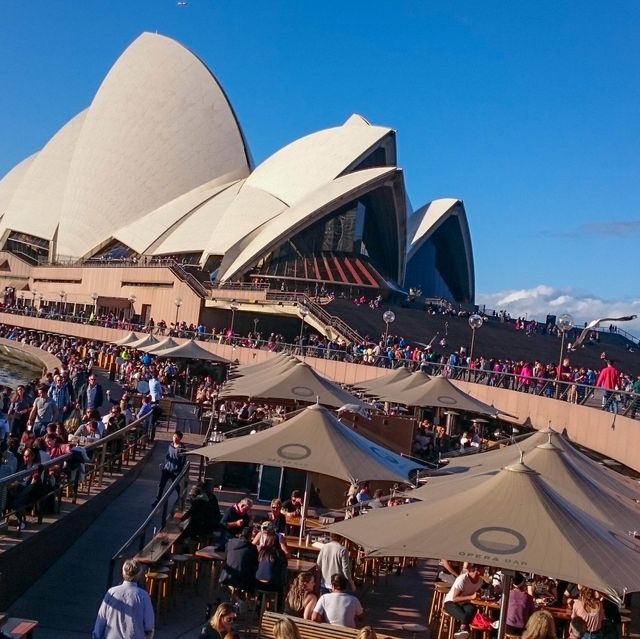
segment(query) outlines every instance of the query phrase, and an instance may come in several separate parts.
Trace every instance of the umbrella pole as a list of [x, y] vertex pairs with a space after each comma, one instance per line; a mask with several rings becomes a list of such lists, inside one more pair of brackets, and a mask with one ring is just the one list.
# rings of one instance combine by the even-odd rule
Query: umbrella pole
[[504, 639], [506, 628], [506, 621], [510, 595], [510, 592], [514, 573], [510, 571], [503, 571], [502, 586], [503, 591], [502, 594], [498, 631], [496, 639]]
[[300, 524], [299, 543], [301, 544], [303, 539], [307, 514], [309, 497], [310, 485], [310, 474], [307, 470], [306, 474], [304, 496], [302, 509], [300, 519]]

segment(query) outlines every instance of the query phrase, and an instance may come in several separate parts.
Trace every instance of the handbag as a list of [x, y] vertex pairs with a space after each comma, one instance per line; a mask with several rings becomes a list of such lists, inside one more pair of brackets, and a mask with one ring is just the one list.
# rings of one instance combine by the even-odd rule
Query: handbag
[[473, 619], [471, 625], [481, 630], [493, 630], [492, 620], [490, 618], [479, 611], [476, 611]]

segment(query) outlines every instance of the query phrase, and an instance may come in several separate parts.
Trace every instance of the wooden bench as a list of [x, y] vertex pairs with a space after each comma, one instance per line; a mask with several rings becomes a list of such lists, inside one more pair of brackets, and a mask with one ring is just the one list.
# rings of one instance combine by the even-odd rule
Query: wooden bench
[[[289, 617], [295, 624], [297, 628], [301, 639], [357, 639], [359, 630], [338, 625], [323, 623], [319, 623], [295, 617]], [[274, 628], [276, 621], [287, 617], [287, 615], [265, 611], [262, 618], [260, 639], [274, 639]], [[381, 639], [395, 639], [393, 636], [377, 631], [377, 636]]]
[[38, 627], [38, 621], [10, 617], [1, 625], [1, 630], [6, 634], [16, 639], [29, 639], [33, 634], [34, 630]]

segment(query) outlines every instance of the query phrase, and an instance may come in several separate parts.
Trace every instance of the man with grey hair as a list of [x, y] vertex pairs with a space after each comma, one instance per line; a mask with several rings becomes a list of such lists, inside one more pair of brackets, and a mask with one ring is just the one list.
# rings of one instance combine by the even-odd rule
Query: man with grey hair
[[99, 609], [92, 635], [93, 639], [152, 639], [154, 632], [154, 611], [149, 594], [142, 588], [137, 583], [142, 573], [142, 568], [135, 559], [125, 560], [122, 569], [123, 583], [108, 590]]

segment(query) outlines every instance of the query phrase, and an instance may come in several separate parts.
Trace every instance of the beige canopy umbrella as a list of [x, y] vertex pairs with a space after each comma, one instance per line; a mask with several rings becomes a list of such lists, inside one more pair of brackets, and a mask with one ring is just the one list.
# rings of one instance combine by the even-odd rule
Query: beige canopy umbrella
[[138, 341], [140, 338], [133, 332], [129, 332], [127, 336], [117, 341], [113, 342], [115, 346], [116, 345], [129, 345], [134, 342]]
[[610, 492], [618, 496], [624, 502], [630, 501], [635, 505], [640, 498], [640, 486], [627, 478], [598, 463], [581, 452], [561, 434], [551, 428], [536, 432], [527, 438], [504, 448], [473, 455], [451, 458], [449, 465], [432, 472], [425, 485], [411, 492], [411, 497], [420, 499], [424, 495], [429, 494], [432, 489], [446, 484], [450, 490], [459, 490], [457, 482], [472, 477], [491, 476], [505, 466], [517, 461], [522, 451], [529, 460], [528, 453], [541, 444], [549, 443], [565, 452], [575, 469]]
[[189, 454], [199, 454], [212, 461], [243, 462], [285, 467], [332, 476], [353, 483], [365, 480], [374, 480], [409, 483], [408, 476], [411, 471], [422, 466], [391, 451], [371, 441], [341, 422], [326, 408], [316, 404], [305, 409], [294, 417], [266, 430], [250, 435], [228, 439], [223, 442], [189, 451]]
[[[572, 456], [551, 442], [551, 433], [546, 433], [547, 441], [522, 454], [527, 465], [542, 476], [561, 496], [591, 516], [624, 531], [640, 530], [640, 507], [634, 502], [610, 490], [598, 482], [592, 475], [585, 472]], [[409, 497], [422, 500], [434, 498], [438, 499], [459, 493], [491, 479], [501, 471], [495, 469], [473, 474], [445, 478], [440, 477], [420, 488], [406, 493]], [[591, 465], [597, 465], [592, 460]]]
[[300, 361], [288, 354], [282, 353], [277, 353], [272, 357], [256, 364], [257, 363], [236, 364], [232, 364], [230, 368], [229, 377], [231, 379], [235, 379], [259, 373], [288, 360], [293, 360]]
[[250, 395], [251, 391], [260, 380], [267, 379], [273, 379], [277, 377], [287, 370], [292, 368], [301, 361], [293, 357], [291, 358], [281, 359], [273, 363], [267, 368], [262, 368], [257, 372], [233, 379], [226, 384], [224, 390], [229, 392], [232, 390], [240, 395]]
[[404, 556], [466, 560], [501, 568], [541, 574], [584, 585], [618, 597], [626, 591], [640, 591], [640, 544], [624, 531], [618, 531], [588, 515], [564, 498], [538, 473], [520, 462], [502, 469], [492, 478], [457, 494], [398, 507], [373, 511], [366, 515], [332, 525], [328, 529], [358, 543], [372, 556]]
[[129, 348], [138, 349], [149, 346], [152, 346], [159, 343], [159, 340], [154, 337], [153, 335], [149, 334], [134, 342], [128, 344]]
[[243, 364], [236, 367], [235, 368], [234, 372], [240, 375], [245, 376], [256, 374], [262, 372], [280, 364], [283, 362], [300, 361], [296, 358], [286, 353], [277, 353], [272, 357], [262, 362], [255, 364]]
[[173, 359], [195, 359], [228, 364], [229, 361], [201, 347], [194, 340], [190, 340], [182, 344], [159, 351], [154, 351], [154, 355], [161, 357], [170, 357]]
[[147, 346], [140, 347], [137, 349], [147, 353], [154, 353], [157, 351], [165, 349], [172, 348], [179, 345], [172, 337], [168, 337], [163, 340], [155, 344]]
[[234, 385], [220, 393], [221, 398], [247, 397], [264, 399], [296, 401], [309, 403], [317, 401], [323, 405], [338, 408], [347, 404], [353, 404], [364, 406], [356, 397], [339, 386], [320, 376], [313, 368], [303, 362], [299, 362], [293, 366], [283, 371], [278, 375], [270, 375], [262, 376], [247, 387], [241, 387], [237, 391]]
[[433, 378], [429, 381], [414, 388], [388, 396], [386, 393], [379, 395], [380, 399], [409, 406], [430, 407], [441, 407], [496, 416], [499, 412], [496, 408], [478, 400], [458, 388], [446, 378], [438, 376]]
[[354, 484], [364, 480], [374, 480], [407, 483], [410, 471], [423, 467], [369, 440], [341, 422], [328, 410], [317, 404], [307, 408], [294, 417], [267, 430], [250, 435], [231, 439], [191, 451], [188, 454], [199, 454], [212, 461], [242, 462], [284, 467], [307, 471], [300, 535], [302, 540], [307, 507], [307, 497], [310, 486], [309, 473], [313, 472], [338, 478]]
[[370, 392], [366, 393], [377, 396], [384, 396], [386, 401], [390, 401], [396, 403], [401, 403], [389, 398], [396, 396], [400, 396], [405, 393], [421, 387], [432, 379], [428, 374], [422, 371], [416, 371], [398, 380], [391, 384]]
[[354, 387], [364, 390], [368, 395], [372, 391], [386, 386], [406, 378], [410, 376], [411, 374], [406, 367], [402, 366], [386, 374], [367, 381], [354, 384]]

